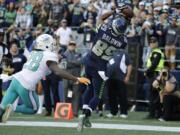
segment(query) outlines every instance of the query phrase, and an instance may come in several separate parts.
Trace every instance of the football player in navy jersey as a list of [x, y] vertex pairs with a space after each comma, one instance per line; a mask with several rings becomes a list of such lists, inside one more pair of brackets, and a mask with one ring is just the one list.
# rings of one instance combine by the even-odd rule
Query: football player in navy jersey
[[[91, 127], [91, 122], [90, 124], [89, 118], [91, 115], [92, 110], [94, 110], [97, 106], [101, 98], [103, 91], [105, 83], [98, 73], [98, 71], [105, 71], [107, 62], [111, 59], [113, 55], [117, 50], [125, 48], [127, 44], [127, 40], [125, 35], [124, 33], [128, 24], [129, 24], [129, 20], [133, 17], [133, 13], [132, 9], [128, 6], [124, 4], [123, 4], [118, 7], [117, 6], [116, 12], [114, 11], [110, 11], [102, 15], [100, 19], [98, 20], [97, 25], [97, 32], [94, 40], [93, 45], [90, 51], [85, 57], [83, 61], [84, 61], [86, 77], [88, 77], [91, 81], [91, 83], [88, 88], [85, 92], [83, 99], [83, 114], [79, 115], [79, 120], [77, 129], [79, 130], [77, 131], [82, 131], [83, 127]], [[109, 17], [113, 15], [115, 19], [112, 19], [111, 23], [107, 23], [103, 22]]]

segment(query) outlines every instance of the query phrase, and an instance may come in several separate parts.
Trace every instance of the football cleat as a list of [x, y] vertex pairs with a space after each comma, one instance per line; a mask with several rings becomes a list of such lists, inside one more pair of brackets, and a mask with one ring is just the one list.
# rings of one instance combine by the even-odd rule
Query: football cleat
[[105, 117], [108, 118], [118, 118], [120, 116], [118, 115], [113, 115], [112, 113], [108, 113], [108, 115], [107, 113]]
[[92, 125], [88, 117], [85, 117], [84, 122], [84, 126], [89, 128], [93, 126]]
[[2, 117], [2, 122], [5, 123], [6, 123], [13, 109], [13, 107], [10, 103], [6, 108], [4, 113]]
[[77, 129], [79, 132], [82, 132], [84, 127], [84, 124], [85, 116], [86, 115], [83, 114], [79, 115], [79, 119]]
[[124, 114], [121, 114], [120, 117], [121, 118], [125, 119], [128, 118], [128, 115]]

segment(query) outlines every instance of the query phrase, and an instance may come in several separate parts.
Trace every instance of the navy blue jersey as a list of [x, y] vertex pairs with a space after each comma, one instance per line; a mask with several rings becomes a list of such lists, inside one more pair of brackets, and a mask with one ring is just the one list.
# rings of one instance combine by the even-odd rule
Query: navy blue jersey
[[131, 66], [131, 61], [128, 54], [124, 51], [117, 51], [119, 52], [115, 53], [112, 59], [110, 59], [109, 63], [107, 65], [107, 69], [106, 74], [109, 78], [113, 79], [124, 80], [125, 77], [127, 73], [127, 68], [130, 64]]
[[109, 61], [112, 57], [114, 53], [115, 52], [120, 49], [124, 49], [126, 47], [127, 43], [127, 39], [125, 35], [117, 36], [114, 34], [112, 32], [109, 25], [105, 24], [104, 24], [100, 26], [95, 37], [92, 48], [90, 54], [91, 56], [105, 61]]
[[12, 66], [14, 69], [14, 70], [13, 74], [18, 72], [22, 70], [23, 66], [27, 59], [26, 58], [23, 54], [16, 54], [18, 55], [12, 56]]

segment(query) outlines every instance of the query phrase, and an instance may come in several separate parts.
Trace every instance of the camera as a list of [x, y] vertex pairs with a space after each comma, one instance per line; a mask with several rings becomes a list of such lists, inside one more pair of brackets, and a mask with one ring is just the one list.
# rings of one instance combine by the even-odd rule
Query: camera
[[167, 77], [168, 76], [168, 72], [167, 71], [163, 71], [162, 74], [163, 77]]

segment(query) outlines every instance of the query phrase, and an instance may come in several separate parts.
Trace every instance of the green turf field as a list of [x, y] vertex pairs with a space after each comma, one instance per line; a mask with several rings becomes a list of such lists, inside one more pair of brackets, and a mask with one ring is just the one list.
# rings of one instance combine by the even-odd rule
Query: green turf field
[[179, 133], [163, 132], [157, 132], [141, 131], [137, 131], [119, 130], [109, 130], [93, 129], [86, 129], [81, 133], [77, 132], [76, 129], [72, 128], [48, 128], [42, 127], [44, 128], [27, 127], [4, 127], [2, 128], [1, 126], [0, 131], [0, 135], [179, 135]]
[[[66, 127], [57, 127], [54, 125], [55, 127], [51, 127], [45, 126], [47, 127], [35, 126], [36, 127], [30, 126], [14, 126], [0, 125], [0, 135], [80, 135], [78, 134], [87, 135], [154, 135], [179, 135], [180, 133], [180, 132], [156, 131], [145, 131], [126, 129], [97, 129], [96, 127], [90, 128], [85, 128], [83, 132], [81, 133], [77, 132], [76, 128], [74, 127], [64, 128]], [[132, 112], [134, 113], [130, 113], [128, 119], [115, 118], [111, 119], [100, 117], [98, 117], [95, 113], [93, 116], [91, 120], [94, 124], [98, 123], [109, 124], [117, 124], [142, 125], [143, 128], [143, 125], [155, 126], [170, 127], [180, 127], [180, 122], [160, 122], [156, 120], [150, 120], [144, 119], [147, 114], [143, 112]], [[74, 119], [70, 121], [60, 120], [55, 121], [52, 117], [47, 117], [35, 115], [29, 115], [15, 114], [15, 113], [10, 117], [9, 122], [14, 122], [25, 121], [26, 123], [39, 122], [51, 123], [52, 122], [69, 122], [68, 124], [72, 123], [75, 124], [77, 123], [77, 118], [74, 118]], [[147, 129], [142, 129], [145, 130]]]

